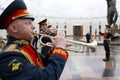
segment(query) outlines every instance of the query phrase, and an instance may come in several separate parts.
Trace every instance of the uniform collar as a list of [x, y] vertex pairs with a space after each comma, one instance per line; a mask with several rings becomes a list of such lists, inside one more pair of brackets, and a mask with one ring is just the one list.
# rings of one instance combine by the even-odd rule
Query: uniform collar
[[25, 40], [16, 38], [11, 36], [7, 36], [8, 40], [7, 44], [15, 44], [22, 45], [26, 45], [30, 44], [30, 41]]

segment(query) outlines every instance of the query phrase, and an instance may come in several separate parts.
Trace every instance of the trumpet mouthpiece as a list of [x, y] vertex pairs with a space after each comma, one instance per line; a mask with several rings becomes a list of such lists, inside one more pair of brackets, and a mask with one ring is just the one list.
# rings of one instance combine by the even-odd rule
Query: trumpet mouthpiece
[[33, 32], [30, 33], [34, 34], [38, 34], [39, 33]]

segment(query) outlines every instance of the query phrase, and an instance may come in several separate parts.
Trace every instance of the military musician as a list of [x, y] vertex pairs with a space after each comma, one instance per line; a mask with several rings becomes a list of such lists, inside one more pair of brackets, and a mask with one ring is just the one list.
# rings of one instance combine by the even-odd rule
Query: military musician
[[0, 29], [6, 29], [8, 33], [7, 36], [8, 41], [7, 42], [5, 46], [2, 49], [0, 53], [0, 79], [3, 80], [59, 80], [60, 76], [61, 75], [64, 68], [66, 62], [68, 58], [68, 52], [65, 50], [67, 42], [67, 39], [66, 39], [64, 34], [57, 34], [55, 38], [52, 41], [53, 45], [54, 43], [54, 48], [51, 48], [48, 53], [47, 55], [42, 54], [42, 55], [37, 53], [36, 49], [31, 45], [31, 41], [33, 38], [34, 37], [33, 32], [35, 27], [34, 26], [32, 23], [32, 22], [34, 19], [35, 18], [31, 17], [27, 9], [26, 5], [23, 0], [14, 0], [2, 13], [0, 17]]

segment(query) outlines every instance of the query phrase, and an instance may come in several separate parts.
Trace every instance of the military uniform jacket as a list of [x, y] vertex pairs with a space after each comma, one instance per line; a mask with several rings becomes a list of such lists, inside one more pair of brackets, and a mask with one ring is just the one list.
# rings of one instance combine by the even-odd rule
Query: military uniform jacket
[[29, 41], [27, 41], [19, 39], [14, 38], [9, 36], [8, 38], [8, 42], [6, 44], [3, 48], [0, 54], [0, 78], [3, 80], [59, 80], [61, 74], [64, 68], [66, 61], [68, 57], [68, 54], [64, 49], [60, 48], [54, 48], [51, 50], [49, 50], [49, 54], [47, 55], [45, 55], [37, 53], [35, 49], [30, 45]]
[[104, 36], [103, 45], [105, 45], [109, 46], [110, 45], [111, 37], [113, 37], [113, 36], [111, 32], [103, 32], [105, 33], [99, 32], [101, 36], [102, 34]]

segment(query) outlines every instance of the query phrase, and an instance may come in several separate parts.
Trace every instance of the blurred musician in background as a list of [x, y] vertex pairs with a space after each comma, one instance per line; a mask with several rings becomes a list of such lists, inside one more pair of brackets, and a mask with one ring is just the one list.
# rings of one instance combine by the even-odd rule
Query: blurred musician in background
[[[55, 28], [52, 29], [51, 27], [53, 27], [51, 25], [47, 26], [47, 19], [45, 19], [41, 21], [37, 24], [39, 24], [40, 34], [43, 34], [51, 36], [56, 36], [57, 34], [57, 32]], [[44, 55], [48, 53], [48, 50], [52, 47], [45, 45], [41, 44], [42, 48], [41, 46], [41, 54], [45, 54]], [[44, 36], [39, 36], [41, 39], [42, 37], [41, 41], [46, 44], [46, 43], [51, 42], [52, 42], [50, 38], [45, 36], [43, 37]]]

